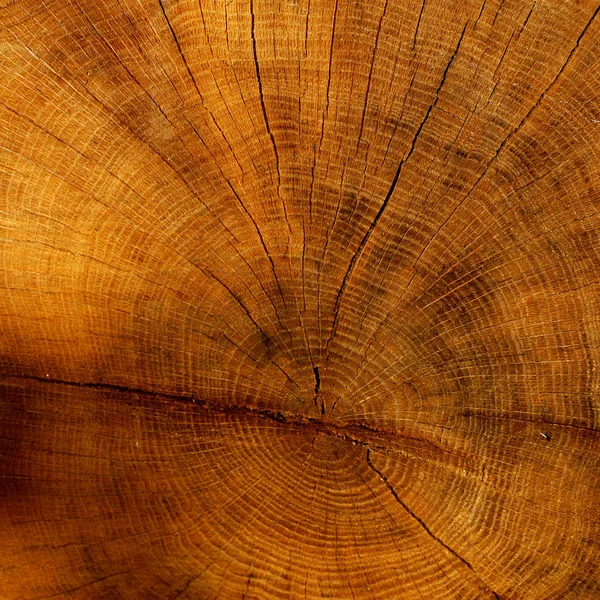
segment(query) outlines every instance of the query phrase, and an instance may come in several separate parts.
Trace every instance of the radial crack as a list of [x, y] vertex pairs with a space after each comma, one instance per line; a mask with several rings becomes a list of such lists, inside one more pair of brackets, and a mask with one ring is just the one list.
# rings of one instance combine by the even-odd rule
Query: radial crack
[[[534, 112], [541, 104], [547, 96], [549, 92], [557, 82], [570, 62], [582, 39], [600, 11], [600, 6], [598, 6], [578, 37], [575, 44], [558, 72], [516, 127], [506, 136], [488, 162], [480, 175], [467, 193], [460, 202], [451, 212], [428, 242], [428, 246], [459, 208], [471, 195], [483, 179], [490, 171], [490, 167], [498, 158], [509, 141], [515, 137]], [[426, 246], [415, 261], [415, 265], [418, 263], [427, 247]], [[535, 2], [531, 10], [535, 7]], [[531, 12], [527, 18], [528, 21]]]
[[428, 109], [413, 138], [410, 149], [404, 158], [400, 162], [390, 187], [378, 212], [363, 237], [349, 264], [341, 285], [338, 291], [334, 305], [334, 314], [331, 332], [326, 344], [326, 362], [329, 357], [329, 346], [337, 331], [341, 301], [354, 269], [363, 252], [366, 245], [376, 226], [383, 214], [395, 190], [401, 174], [403, 166], [410, 158], [414, 151], [418, 138], [432, 111], [436, 106], [439, 98], [439, 94], [444, 84], [450, 68], [457, 54], [464, 37], [466, 29], [466, 24], [465, 24], [455, 49], [444, 71], [433, 100]]
[[202, 102], [204, 102], [202, 95], [199, 89], [195, 78], [190, 68], [184, 53], [182, 49], [178, 39], [172, 26], [163, 4], [163, 0], [158, 0], [162, 12], [168, 27], [175, 43], [191, 80], [198, 95]]
[[411, 50], [414, 50], [416, 46], [417, 40], [418, 35], [421, 22], [425, 6], [426, 0], [423, 0], [423, 1], [415, 30], [412, 46]]
[[357, 150], [355, 156], [358, 152], [359, 146], [363, 136], [364, 126], [371, 87], [375, 62], [377, 57], [377, 51], [379, 47], [379, 42], [383, 21], [386, 15], [388, 7], [388, 0], [386, 0], [382, 14], [380, 18], [376, 34], [373, 51], [367, 83], [363, 108], [359, 133], [357, 137]]
[[[272, 272], [276, 283], [278, 287], [280, 295], [285, 307], [286, 303], [285, 298], [277, 275], [273, 259], [265, 243], [264, 238], [256, 221], [229, 180], [225, 176], [225, 181], [236, 198], [239, 204], [252, 223], [265, 253], [270, 263]], [[277, 310], [271, 298], [269, 298], [276, 312], [277, 314]]]
[[185, 593], [193, 582], [199, 578], [201, 574], [199, 574], [189, 579], [186, 584], [182, 589], [178, 591], [176, 596], [174, 596], [173, 600], [175, 600]]
[[256, 38], [255, 35], [255, 15], [254, 11], [253, 0], [250, 0], [251, 26], [251, 34], [253, 54], [256, 74], [258, 84], [260, 103], [266, 129], [271, 141], [275, 155], [277, 175], [278, 180], [277, 191], [278, 196], [281, 200], [284, 214], [288, 228], [291, 233], [291, 227], [289, 223], [285, 204], [281, 195], [281, 176], [279, 155], [274, 136], [272, 132], [267, 114], [262, 83], [260, 67], [258, 59]]
[[[398, 433], [383, 429], [379, 429], [368, 424], [359, 422], [337, 424], [332, 422], [323, 423], [322, 419], [309, 416], [303, 414], [269, 408], [260, 408], [256, 406], [231, 404], [226, 400], [215, 400], [199, 398], [192, 394], [176, 394], [107, 383], [95, 382], [81, 382], [23, 374], [19, 375], [0, 373], [0, 385], [4, 379], [9, 382], [16, 380], [34, 381], [43, 384], [89, 389], [94, 391], [133, 394], [158, 401], [167, 400], [175, 402], [192, 403], [200, 409], [205, 409], [214, 413], [246, 415], [272, 421], [283, 424], [310, 429], [315, 428], [325, 434], [371, 449], [384, 451], [388, 448], [381, 444], [382, 439], [394, 439]], [[410, 438], [415, 441], [427, 441], [417, 438]]]
[[431, 531], [431, 530], [423, 520], [411, 510], [401, 498], [389, 482], [387, 477], [378, 469], [372, 463], [370, 458], [371, 448], [366, 450], [366, 461], [370, 469], [372, 469], [386, 486], [395, 499], [402, 507], [422, 528], [430, 537], [448, 551], [476, 575], [480, 583], [488, 593], [490, 593], [492, 598], [500, 598], [498, 594], [489, 588], [489, 587], [475, 572], [471, 564]]
[[[314, 377], [315, 375], [314, 401], [315, 407], [319, 408], [318, 407], [318, 399], [320, 388], [321, 382], [319, 372], [319, 367], [313, 367]], [[321, 398], [321, 415], [325, 415], [325, 407], [324, 402]]]

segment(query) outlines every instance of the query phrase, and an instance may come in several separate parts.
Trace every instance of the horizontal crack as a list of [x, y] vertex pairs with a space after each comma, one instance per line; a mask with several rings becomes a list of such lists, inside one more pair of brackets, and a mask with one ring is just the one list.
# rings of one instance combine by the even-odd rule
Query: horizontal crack
[[113, 384], [92, 382], [80, 382], [27, 375], [0, 374], [0, 380], [27, 380], [41, 383], [74, 387], [100, 391], [139, 395], [155, 399], [163, 399], [180, 402], [191, 403], [195, 405], [217, 413], [230, 414], [234, 413], [262, 418], [284, 424], [313, 429], [318, 429], [318, 433], [323, 433], [363, 447], [385, 451], [386, 447], [380, 444], [372, 444], [361, 438], [359, 434], [404, 438], [409, 437], [400, 433], [376, 428], [363, 423], [352, 423], [338, 424], [319, 418], [311, 417], [295, 413], [246, 405], [242, 406], [217, 401], [201, 399], [195, 396], [165, 393]]
[[[447, 448], [442, 447], [426, 437], [416, 436], [405, 432], [378, 427], [359, 421], [348, 421], [340, 424], [323, 417], [312, 417], [297, 413], [247, 405], [242, 406], [218, 401], [202, 399], [193, 395], [173, 394], [107, 383], [89, 382], [81, 382], [29, 375], [0, 373], [0, 380], [16, 379], [36, 381], [43, 383], [68, 386], [101, 391], [110, 391], [135, 394], [157, 399], [161, 398], [179, 402], [192, 403], [196, 406], [203, 407], [214, 412], [246, 414], [290, 425], [306, 427], [319, 427], [321, 432], [367, 448], [388, 451], [394, 449], [381, 444], [365, 441], [364, 437], [388, 438], [390, 442], [402, 440], [415, 442], [419, 444], [426, 444], [444, 453], [448, 452]], [[474, 413], [467, 415], [457, 415], [466, 418], [483, 418], [487, 416], [494, 420], [513, 421], [517, 423], [536, 424], [542, 427], [560, 427], [566, 430], [583, 431], [598, 433], [598, 428], [579, 425], [532, 419], [516, 418], [509, 415], [501, 415], [490, 413], [483, 414]]]

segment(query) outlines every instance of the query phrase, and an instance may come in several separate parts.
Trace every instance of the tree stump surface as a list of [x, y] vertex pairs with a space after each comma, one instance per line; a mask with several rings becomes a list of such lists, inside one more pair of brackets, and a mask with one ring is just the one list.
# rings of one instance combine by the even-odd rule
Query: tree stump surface
[[0, 0], [0, 596], [1, 600], [218, 599], [574, 600], [600, 598], [600, 11], [598, 2], [551, 0], [372, 0], [292, 0], [281, 3], [262, 0]]

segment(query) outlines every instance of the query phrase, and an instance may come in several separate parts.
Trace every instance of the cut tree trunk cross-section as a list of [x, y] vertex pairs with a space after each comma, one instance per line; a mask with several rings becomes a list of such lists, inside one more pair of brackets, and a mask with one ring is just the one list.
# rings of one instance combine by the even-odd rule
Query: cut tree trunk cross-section
[[352, 0], [0, 0], [0, 600], [272, 600], [279, 599], [508, 600], [600, 599], [600, 5], [589, 0]]

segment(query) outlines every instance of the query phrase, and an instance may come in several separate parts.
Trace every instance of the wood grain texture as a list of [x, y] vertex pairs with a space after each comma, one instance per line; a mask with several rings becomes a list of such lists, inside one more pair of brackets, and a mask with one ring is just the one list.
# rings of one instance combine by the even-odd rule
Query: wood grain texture
[[0, 0], [0, 599], [225, 599], [573, 600], [600, 598], [600, 96], [600, 5], [588, 0], [413, 1], [247, 0]]

